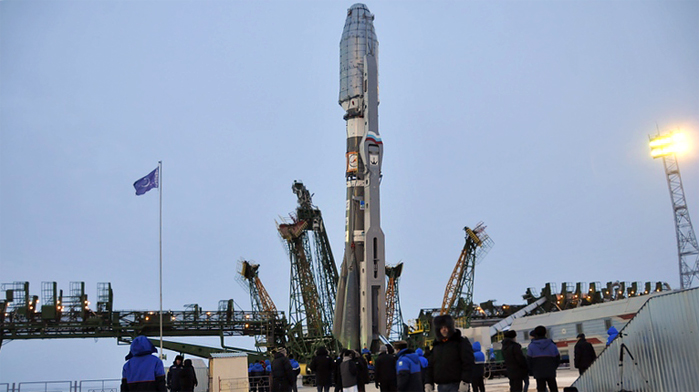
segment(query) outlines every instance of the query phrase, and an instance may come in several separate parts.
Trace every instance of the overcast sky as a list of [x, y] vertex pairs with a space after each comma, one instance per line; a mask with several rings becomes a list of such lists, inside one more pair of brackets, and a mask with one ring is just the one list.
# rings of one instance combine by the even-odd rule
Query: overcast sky
[[[249, 295], [236, 281], [237, 262], [243, 258], [260, 264], [260, 277], [279, 309], [288, 312], [289, 262], [274, 223], [296, 209], [293, 180], [303, 180], [323, 214], [338, 267], [343, 255], [345, 189], [345, 123], [339, 101], [339, 43], [349, 2], [127, 1], [0, 1], [0, 283], [30, 281], [30, 294], [41, 295], [41, 281], [56, 281], [66, 295], [71, 281], [84, 281], [91, 300], [96, 303], [97, 282], [112, 282], [115, 310], [158, 310], [158, 192], [135, 196], [132, 183], [155, 168], [162, 159], [164, 309], [179, 310], [192, 303], [215, 311], [220, 300], [233, 298], [243, 309], [251, 309]], [[406, 263], [399, 287], [404, 319], [414, 319], [421, 308], [440, 307], [446, 284], [465, 241], [463, 228], [484, 221], [495, 245], [476, 271], [474, 302], [521, 303], [525, 289], [551, 282], [663, 281], [680, 286], [673, 215], [662, 162], [649, 157], [648, 135], [678, 129], [686, 130], [694, 144], [692, 153], [679, 159], [690, 214], [699, 225], [699, 1], [480, 1], [474, 2], [370, 1], [379, 43], [380, 131], [384, 144], [381, 216], [388, 264]], [[115, 339], [4, 342], [0, 354], [0, 382], [118, 378], [128, 346], [118, 346]], [[250, 338], [227, 338], [226, 345], [250, 347]], [[200, 339], [204, 344], [217, 345], [218, 339]]]

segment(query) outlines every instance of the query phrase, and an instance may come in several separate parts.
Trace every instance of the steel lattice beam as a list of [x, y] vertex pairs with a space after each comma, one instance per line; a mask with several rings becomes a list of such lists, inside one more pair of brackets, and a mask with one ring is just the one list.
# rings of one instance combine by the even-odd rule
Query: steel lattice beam
[[688, 210], [676, 154], [670, 154], [663, 157], [664, 166], [673, 209], [675, 224], [678, 253], [681, 289], [691, 288], [694, 277], [699, 277], [699, 248]]

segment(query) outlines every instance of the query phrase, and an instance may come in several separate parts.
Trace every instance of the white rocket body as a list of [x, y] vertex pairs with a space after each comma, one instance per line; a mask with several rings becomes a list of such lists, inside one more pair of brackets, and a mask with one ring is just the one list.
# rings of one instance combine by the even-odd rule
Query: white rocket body
[[346, 172], [347, 196], [346, 207], [345, 248], [337, 294], [334, 322], [334, 335], [345, 348], [358, 349], [366, 347], [376, 352], [380, 343], [379, 336], [386, 332], [385, 263], [385, 238], [380, 226], [380, 187], [383, 144], [378, 129], [378, 43], [373, 25], [374, 17], [364, 4], [355, 4], [349, 9], [341, 41], [340, 88], [339, 103], [346, 112], [345, 116], [347, 133]]

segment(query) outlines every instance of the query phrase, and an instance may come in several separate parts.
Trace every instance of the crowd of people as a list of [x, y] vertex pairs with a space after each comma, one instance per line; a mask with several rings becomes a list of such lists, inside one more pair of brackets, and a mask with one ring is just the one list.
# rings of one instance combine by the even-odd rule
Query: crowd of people
[[183, 356], [178, 355], [166, 374], [162, 360], [152, 354], [158, 351], [145, 336], [138, 336], [131, 342], [129, 354], [125, 358], [127, 362], [123, 366], [122, 373], [121, 392], [167, 392], [168, 388], [172, 392], [193, 392], [198, 383], [191, 359], [184, 360]]
[[[378, 356], [374, 359], [366, 348], [360, 353], [356, 350], [344, 349], [334, 359], [325, 347], [319, 347], [306, 369], [314, 374], [317, 392], [329, 392], [334, 385], [334, 392], [365, 392], [370, 379], [370, 370], [373, 370], [375, 387], [382, 392], [468, 392], [485, 392], [484, 380], [486, 357], [482, 351], [480, 342], [471, 343], [454, 325], [454, 319], [449, 315], [441, 315], [434, 318], [433, 322], [435, 337], [430, 348], [412, 350], [404, 340], [380, 346]], [[514, 330], [505, 331], [502, 343], [502, 354], [511, 392], [528, 392], [530, 376], [536, 381], [536, 390], [540, 392], [558, 392], [556, 374], [561, 358], [557, 346], [547, 335], [547, 327], [537, 326], [530, 334], [531, 340], [525, 354]], [[161, 360], [151, 354], [157, 351], [147, 338], [140, 336], [133, 340], [122, 373], [122, 391], [192, 392], [197, 384], [196, 374], [190, 360], [178, 355], [166, 375]], [[255, 361], [248, 366], [251, 392], [297, 392], [297, 382], [301, 367], [292, 354], [287, 354], [285, 347], [275, 350], [273, 361]], [[589, 368], [596, 358], [595, 350], [584, 334], [579, 334], [574, 350], [574, 364], [581, 375]], [[617, 330], [612, 326], [609, 331], [608, 345], [618, 336]]]

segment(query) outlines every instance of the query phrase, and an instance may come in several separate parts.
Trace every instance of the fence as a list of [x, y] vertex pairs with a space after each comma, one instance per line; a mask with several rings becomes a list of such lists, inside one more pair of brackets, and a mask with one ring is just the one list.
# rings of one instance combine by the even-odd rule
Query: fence
[[682, 392], [699, 391], [699, 354], [699, 288], [695, 288], [661, 295], [649, 299], [621, 331], [618, 336], [600, 355], [592, 365], [573, 385], [581, 392], [608, 392], [624, 391], [645, 392]]
[[0, 392], [119, 392], [121, 379], [106, 379], [104, 380], [63, 381], [44, 381], [34, 382], [6, 383], [0, 384]]

